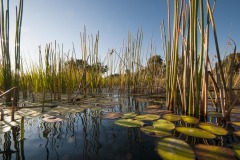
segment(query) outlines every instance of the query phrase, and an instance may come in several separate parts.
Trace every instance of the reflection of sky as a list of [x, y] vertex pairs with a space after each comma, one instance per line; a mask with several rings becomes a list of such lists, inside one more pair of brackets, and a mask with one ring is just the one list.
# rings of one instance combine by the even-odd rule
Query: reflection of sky
[[[154, 40], [157, 47], [157, 52], [163, 56], [162, 49], [162, 44], [160, 36], [160, 24], [163, 19], [167, 22], [167, 0], [153, 0], [149, 1], [141, 0], [120, 0], [122, 1], [112, 0], [91, 1], [85, 0], [73, 0], [69, 1], [61, 0], [43, 0], [39, 1], [25, 0], [24, 5], [22, 32], [21, 42], [22, 54], [24, 58], [29, 57], [35, 60], [38, 58], [38, 45], [41, 45], [43, 52], [46, 43], [57, 41], [59, 43], [64, 45], [64, 52], [67, 53], [69, 49], [72, 49], [72, 43], [74, 43], [77, 52], [77, 56], [81, 58], [80, 51], [80, 32], [82, 32], [85, 24], [87, 29], [87, 33], [95, 35], [100, 30], [99, 52], [103, 60], [109, 49], [115, 48], [118, 52], [122, 46], [123, 41], [127, 42], [127, 37], [128, 31], [136, 36], [137, 31], [139, 27], [142, 27], [144, 34], [143, 49], [145, 52], [152, 39]], [[239, 33], [240, 19], [236, 16], [240, 15], [240, 11], [238, 7], [240, 6], [240, 0], [234, 0], [228, 1], [222, 0], [218, 0], [214, 14], [217, 27], [219, 41], [220, 51], [224, 51], [227, 39], [227, 35], [231, 33], [231, 37], [235, 40], [238, 46], [240, 46], [240, 31]], [[12, 3], [17, 3], [17, 1], [11, 1], [10, 4], [11, 21], [10, 25], [13, 33], [15, 16], [15, 5]], [[211, 47], [210, 52], [214, 54], [216, 52]], [[11, 42], [12, 46], [14, 42], [12, 38]]]

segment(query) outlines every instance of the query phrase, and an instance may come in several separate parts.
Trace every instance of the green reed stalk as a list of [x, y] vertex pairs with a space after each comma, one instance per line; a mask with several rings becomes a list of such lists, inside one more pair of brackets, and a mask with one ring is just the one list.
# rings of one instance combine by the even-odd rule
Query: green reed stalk
[[87, 42], [86, 35], [86, 29], [84, 26], [84, 30], [83, 35], [81, 32], [80, 35], [81, 44], [82, 58], [83, 73], [82, 78], [82, 83], [85, 88], [84, 89], [84, 97], [86, 97], [87, 92], [87, 88], [85, 87], [87, 83], [87, 70], [86, 66], [87, 58], [87, 45], [86, 40]]
[[[12, 86], [12, 82], [11, 63], [10, 55], [9, 50], [9, 0], [6, 1], [7, 5], [5, 10], [4, 5], [4, 4], [3, 0], [1, 0], [1, 5], [0, 3], [1, 14], [0, 35], [1, 41], [2, 57], [3, 75], [3, 84], [4, 90], [9, 90]], [[11, 95], [7, 95], [9, 96], [6, 96], [6, 102], [10, 102], [11, 100]]]
[[[23, 7], [23, 0], [19, 0], [19, 8], [16, 7], [16, 25], [15, 42], [15, 86], [18, 86], [19, 87], [19, 81], [20, 75], [19, 77], [20, 67], [20, 58], [21, 60], [20, 53], [20, 48], [21, 44], [20, 46], [21, 30], [22, 23]], [[19, 96], [19, 89], [18, 87], [16, 91], [16, 96], [18, 102]]]

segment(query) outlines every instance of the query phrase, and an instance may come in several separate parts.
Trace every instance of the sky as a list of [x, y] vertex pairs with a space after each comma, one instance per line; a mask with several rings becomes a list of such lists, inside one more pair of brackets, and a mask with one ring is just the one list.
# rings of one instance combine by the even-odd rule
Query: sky
[[[56, 41], [59, 44], [63, 44], [65, 53], [72, 49], [73, 43], [75, 48], [77, 56], [81, 58], [80, 37], [80, 32], [84, 32], [84, 25], [86, 28], [87, 34], [95, 36], [99, 30], [100, 35], [99, 42], [99, 53], [102, 60], [110, 50], [115, 49], [118, 53], [123, 45], [123, 42], [127, 43], [128, 31], [136, 37], [138, 29], [142, 27], [143, 33], [143, 51], [146, 52], [149, 45], [154, 42], [157, 53], [163, 57], [162, 44], [160, 29], [160, 25], [163, 19], [167, 23], [167, 0], [24, 0], [21, 39], [21, 56], [28, 61], [33, 62], [38, 59], [38, 46], [41, 45], [43, 53], [46, 44]], [[223, 54], [228, 40], [227, 36], [230, 35], [235, 42], [240, 48], [240, 17], [240, 12], [239, 8], [240, 4], [240, 0], [217, 0], [217, 2], [214, 14], [217, 31], [220, 50]], [[10, 0], [10, 42], [11, 52], [14, 53], [15, 13], [15, 7], [19, 0]], [[215, 49], [210, 46], [210, 51], [213, 56], [215, 53]], [[171, 0], [171, 5], [173, 5], [173, 0]]]

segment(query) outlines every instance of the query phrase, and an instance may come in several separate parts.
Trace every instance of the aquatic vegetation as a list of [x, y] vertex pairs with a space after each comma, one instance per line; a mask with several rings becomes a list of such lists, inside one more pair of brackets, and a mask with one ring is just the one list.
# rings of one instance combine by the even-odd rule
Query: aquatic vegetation
[[163, 138], [158, 141], [156, 146], [157, 152], [162, 159], [167, 160], [181, 159], [188, 160], [193, 160], [195, 159], [195, 155], [193, 150], [190, 145], [185, 142], [185, 141], [174, 138], [166, 137], [167, 138]]
[[211, 133], [218, 135], [224, 135], [228, 134], [228, 131], [220, 126], [215, 125], [208, 123], [201, 122], [199, 125], [200, 128], [205, 130]]
[[180, 115], [172, 114], [165, 114], [161, 117], [164, 119], [168, 120], [169, 121], [174, 121], [172, 122], [177, 121], [181, 120], [181, 116]]
[[134, 117], [134, 119], [139, 120], [145, 120], [152, 121], [156, 120], [160, 118], [160, 115], [150, 114], [140, 114], [142, 115], [138, 115]]
[[233, 150], [231, 150], [231, 149], [219, 146], [207, 145], [201, 144], [197, 144], [196, 146], [195, 144], [194, 150], [197, 157], [199, 157], [199, 159], [208, 159], [223, 160], [227, 160], [232, 159], [232, 160], [236, 159]]
[[138, 120], [130, 119], [118, 119], [120, 120], [115, 120], [114, 123], [121, 126], [126, 127], [140, 127], [144, 125], [144, 122]]
[[155, 127], [157, 129], [165, 131], [173, 131], [171, 130], [175, 129], [175, 125], [171, 122], [167, 120], [163, 119], [159, 119], [159, 120], [153, 122], [153, 127]]
[[137, 117], [135, 116], [139, 115], [134, 112], [131, 112], [123, 114], [122, 118], [127, 119]]
[[54, 116], [45, 114], [45, 116], [44, 114], [42, 120], [45, 122], [52, 123], [64, 121], [66, 119], [65, 116], [57, 115]]
[[213, 134], [202, 129], [197, 128], [185, 127], [176, 127], [176, 131], [177, 131], [188, 136], [197, 137], [197, 138], [201, 138], [212, 139], [217, 137]]
[[141, 131], [146, 134], [150, 136], [158, 137], [162, 138], [163, 137], [171, 136], [173, 134], [167, 130], [156, 128], [153, 126], [144, 126], [140, 128]]
[[239, 158], [240, 158], [240, 144], [234, 144], [233, 147], [233, 151], [234, 151], [236, 156]]
[[182, 115], [181, 117], [183, 121], [189, 124], [198, 124], [199, 123], [199, 119], [198, 119], [194, 117]]
[[101, 116], [102, 119], [116, 119], [121, 117], [122, 115], [122, 113], [114, 112], [108, 112], [102, 115]]

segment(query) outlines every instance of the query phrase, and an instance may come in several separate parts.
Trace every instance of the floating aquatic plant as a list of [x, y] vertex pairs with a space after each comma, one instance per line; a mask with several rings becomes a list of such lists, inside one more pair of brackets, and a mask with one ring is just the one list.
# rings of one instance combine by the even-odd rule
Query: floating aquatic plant
[[162, 137], [170, 136], [173, 134], [167, 130], [164, 130], [156, 128], [153, 126], [144, 126], [140, 128], [141, 131], [146, 134], [151, 136]]
[[121, 117], [127, 119], [136, 117], [138, 115], [134, 112], [128, 112], [130, 113], [126, 113]]
[[193, 150], [190, 145], [185, 142], [185, 141], [169, 137], [168, 137], [160, 139], [157, 143], [157, 147], [156, 145], [157, 152], [163, 160], [195, 160], [195, 155]]
[[175, 127], [175, 125], [171, 122], [167, 120], [163, 119], [159, 119], [159, 120], [153, 122], [153, 126], [158, 129], [165, 131], [170, 131], [174, 129]]
[[190, 136], [198, 138], [201, 138], [212, 139], [217, 137], [213, 134], [204, 130], [196, 128], [186, 127], [176, 127], [176, 131], [177, 131], [188, 136]]
[[196, 117], [186, 116], [181, 116], [182, 120], [187, 123], [190, 124], [195, 124], [199, 123], [199, 119], [195, 118]]
[[177, 121], [181, 120], [181, 116], [180, 115], [172, 114], [165, 114], [161, 117], [164, 119], [171, 121]]
[[233, 160], [236, 159], [234, 155], [235, 155], [233, 151], [231, 149], [219, 146], [207, 145], [202, 144], [198, 144], [196, 145], [194, 150], [196, 155], [199, 159], [208, 160], [231, 160], [229, 159]]
[[214, 125], [209, 123], [205, 123], [203, 122], [199, 124], [199, 127], [211, 133], [218, 135], [224, 135], [228, 134], [228, 131], [220, 126]]
[[130, 119], [121, 119], [114, 121], [115, 124], [125, 127], [140, 127], [144, 125], [144, 122], [138, 120]]
[[104, 114], [100, 117], [103, 119], [116, 119], [121, 117], [122, 115], [122, 113], [116, 112], [109, 112]]
[[139, 115], [138, 114], [135, 118], [134, 116], [134, 119], [141, 120], [147, 120], [151, 121], [156, 120], [160, 118], [160, 115], [150, 114], [143, 114]]
[[234, 144], [233, 147], [233, 151], [234, 151], [236, 156], [240, 159], [240, 143], [236, 144]]

